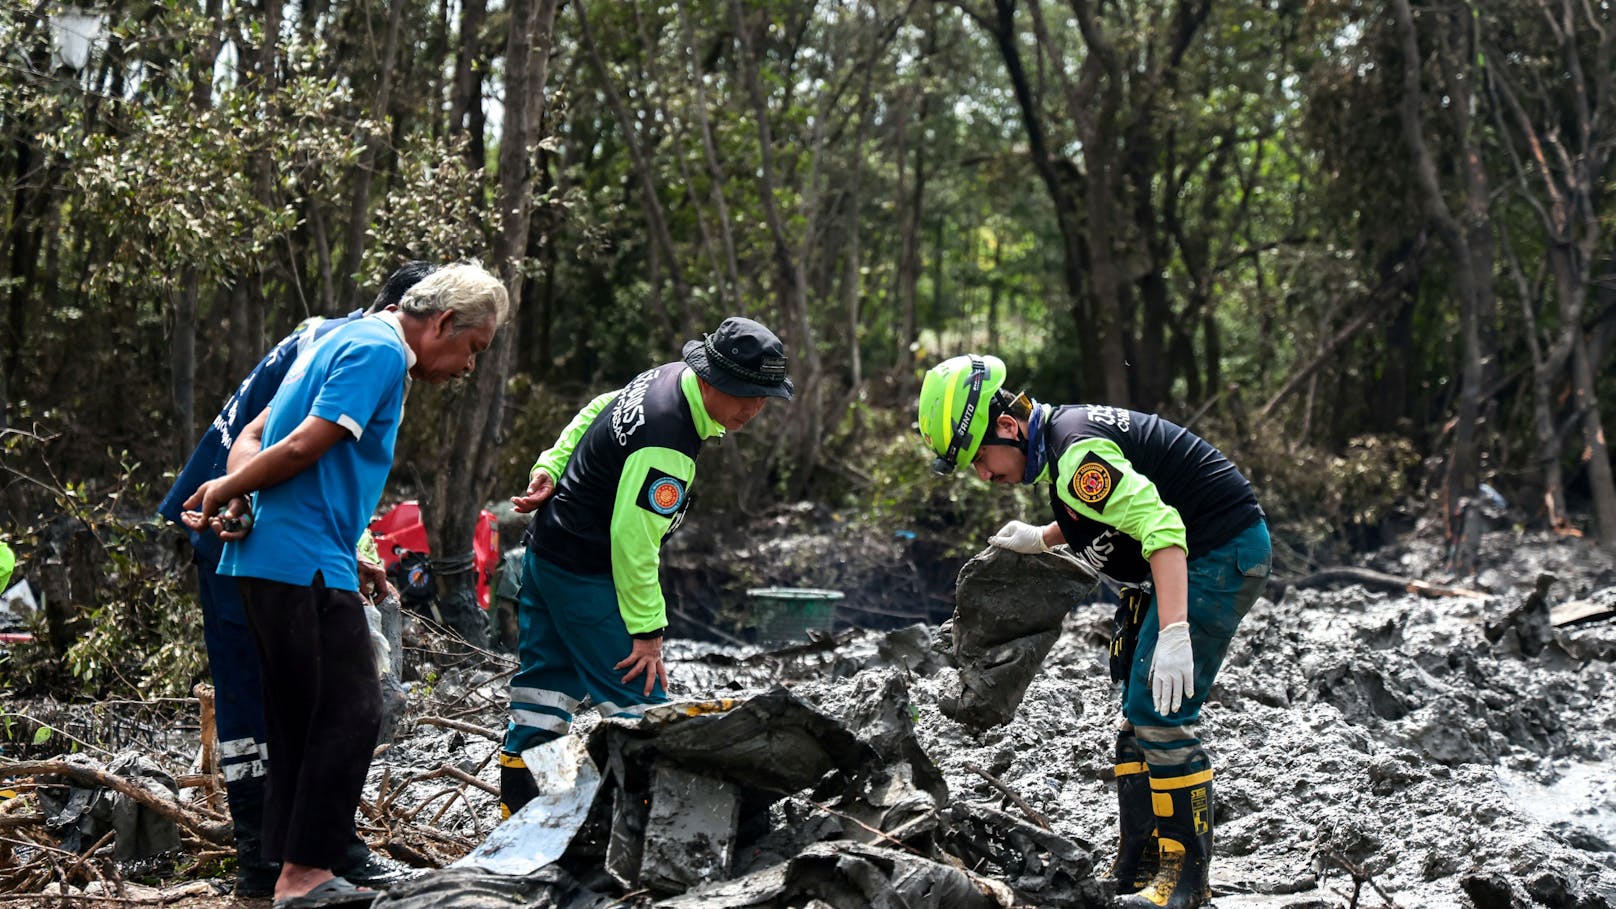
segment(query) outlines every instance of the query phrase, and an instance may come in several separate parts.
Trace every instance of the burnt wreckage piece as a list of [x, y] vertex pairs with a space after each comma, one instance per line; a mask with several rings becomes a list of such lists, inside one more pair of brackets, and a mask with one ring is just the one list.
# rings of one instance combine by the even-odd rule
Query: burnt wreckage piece
[[1097, 574], [1065, 549], [1030, 555], [989, 546], [962, 567], [957, 581], [955, 615], [945, 627], [959, 671], [960, 692], [939, 702], [944, 714], [977, 732], [1010, 721], [1026, 692], [1061, 632], [1062, 621], [1075, 605], [1091, 595], [1099, 583]]

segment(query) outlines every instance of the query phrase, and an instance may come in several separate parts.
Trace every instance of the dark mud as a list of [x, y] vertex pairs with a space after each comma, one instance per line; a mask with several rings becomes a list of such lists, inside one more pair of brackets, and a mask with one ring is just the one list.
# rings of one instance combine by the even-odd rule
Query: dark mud
[[[1545, 610], [1567, 600], [1616, 596], [1616, 560], [1581, 541], [1496, 533], [1483, 542], [1484, 571], [1472, 579], [1443, 576], [1439, 548], [1418, 543], [1376, 553], [1364, 567], [1481, 592], [1476, 597], [1292, 588], [1258, 603], [1243, 623], [1200, 726], [1217, 771], [1217, 848], [1212, 880], [1218, 907], [1388, 905], [1433, 907], [1558, 906], [1591, 909], [1616, 905], [1616, 619], [1553, 630]], [[1107, 861], [1116, 826], [1110, 755], [1119, 708], [1104, 662], [1111, 607], [1094, 603], [1074, 609], [1012, 720], [977, 734], [944, 715], [938, 704], [958, 691], [957, 673], [931, 645], [934, 629], [922, 626], [897, 633], [846, 631], [835, 645], [778, 653], [687, 642], [670, 642], [677, 697], [737, 696], [782, 684], [833, 716], [852, 716], [896, 674], [907, 686], [918, 740], [945, 778], [951, 802], [1020, 810], [969, 764], [990, 772], [1062, 834], [1092, 846]], [[482, 759], [493, 746], [447, 733], [401, 746], [395, 756], [451, 760], [493, 782], [494, 772]], [[775, 810], [804, 817], [812, 808], [789, 799]], [[467, 837], [487, 831], [483, 820], [464, 825]]]
[[[1363, 590], [1290, 590], [1277, 602], [1264, 598], [1246, 619], [1203, 717], [1202, 734], [1217, 764], [1218, 820], [1214, 887], [1219, 907], [1347, 905], [1356, 890], [1363, 905], [1391, 902], [1400, 906], [1616, 906], [1616, 620], [1552, 631], [1548, 644], [1529, 657], [1507, 624], [1521, 613], [1542, 574], [1554, 577], [1541, 608], [1616, 588], [1616, 561], [1583, 541], [1496, 533], [1485, 540], [1478, 578], [1443, 578], [1438, 548], [1417, 544], [1375, 554], [1369, 568], [1481, 590], [1486, 597], [1424, 597]], [[956, 686], [949, 668], [909, 675], [920, 742], [945, 774], [953, 800], [1003, 801], [997, 790], [965, 765], [972, 762], [997, 776], [1064, 834], [1107, 848], [1115, 834], [1115, 802], [1108, 778], [1118, 698], [1106, 674], [1104, 641], [1109, 629], [1109, 606], [1076, 609], [1011, 722], [974, 735], [937, 709]], [[875, 644], [860, 640], [832, 657], [780, 666], [801, 694], [833, 713], [846, 711], [861, 686], [824, 676]]]
[[[1416, 541], [1370, 555], [1360, 567], [1479, 593], [1436, 597], [1346, 585], [1335, 589], [1275, 586], [1244, 620], [1199, 729], [1216, 765], [1217, 821], [1213, 887], [1218, 907], [1616, 907], [1616, 618], [1554, 629], [1547, 610], [1570, 601], [1616, 602], [1616, 560], [1585, 541], [1499, 533], [1485, 537], [1476, 577], [1444, 576], [1440, 547]], [[667, 647], [677, 698], [744, 697], [780, 685], [852, 728], [869, 730], [873, 706], [913, 726], [914, 738], [941, 775], [952, 818], [992, 811], [1019, 818], [1033, 812], [1107, 863], [1117, 824], [1110, 755], [1118, 716], [1117, 693], [1105, 670], [1111, 606], [1094, 603], [1073, 608], [1011, 719], [978, 733], [950, 718], [941, 707], [960, 693], [960, 674], [936, 645], [936, 627], [921, 624], [893, 631], [845, 630], [832, 639], [781, 651], [674, 640]], [[494, 795], [441, 776], [403, 785], [445, 764], [495, 785], [507, 667], [485, 661], [452, 661], [412, 650], [416, 680], [401, 735], [373, 763], [366, 798], [395, 802], [437, 832], [435, 854], [460, 854], [486, 839], [498, 815]], [[800, 793], [771, 808], [771, 829], [804, 834], [837, 824]], [[755, 849], [734, 859], [738, 874], [793, 857]], [[889, 748], [913, 748], [910, 738], [888, 728]], [[587, 734], [597, 721], [587, 713], [575, 723], [574, 734]], [[1049, 890], [1038, 905], [1064, 905]], [[699, 892], [675, 899], [698, 906]], [[1027, 881], [1007, 881], [1025, 895]]]

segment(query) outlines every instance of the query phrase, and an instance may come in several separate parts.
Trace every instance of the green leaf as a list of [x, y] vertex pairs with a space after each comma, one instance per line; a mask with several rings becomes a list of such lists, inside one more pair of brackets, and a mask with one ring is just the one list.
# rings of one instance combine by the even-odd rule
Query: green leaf
[[50, 740], [53, 730], [47, 726], [42, 726], [34, 733], [32, 743], [35, 747], [43, 744]]

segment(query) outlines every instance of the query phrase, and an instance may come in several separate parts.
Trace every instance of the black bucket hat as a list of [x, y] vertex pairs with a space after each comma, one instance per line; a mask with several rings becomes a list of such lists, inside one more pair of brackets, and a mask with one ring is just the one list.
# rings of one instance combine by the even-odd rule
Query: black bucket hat
[[742, 317], [728, 317], [717, 329], [700, 340], [691, 340], [683, 347], [683, 359], [697, 375], [719, 390], [737, 397], [775, 397], [790, 400], [795, 388], [786, 373], [787, 360], [782, 342], [772, 331], [755, 321]]

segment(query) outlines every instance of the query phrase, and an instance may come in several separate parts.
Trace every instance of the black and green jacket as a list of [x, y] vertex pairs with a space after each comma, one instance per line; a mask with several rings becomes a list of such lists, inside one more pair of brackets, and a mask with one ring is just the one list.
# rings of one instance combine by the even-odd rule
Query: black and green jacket
[[653, 632], [667, 626], [666, 607], [658, 577], [660, 545], [681, 519], [688, 502], [701, 442], [722, 435], [724, 429], [708, 415], [702, 402], [697, 377], [680, 361], [643, 372], [620, 390], [596, 398], [576, 416], [553, 445], [533, 465], [556, 479], [556, 491], [536, 513], [525, 538], [530, 552], [574, 574], [611, 574], [626, 628], [632, 635]]
[[1120, 582], [1137, 583], [1149, 578], [1149, 556], [1159, 549], [1178, 545], [1192, 559], [1228, 541], [1264, 516], [1250, 483], [1222, 453], [1189, 430], [1152, 414], [1099, 405], [1065, 405], [1046, 410], [1035, 443], [1043, 446], [1046, 466], [1040, 480], [1051, 480], [1051, 505], [1066, 540], [1074, 552], [1099, 571]]

